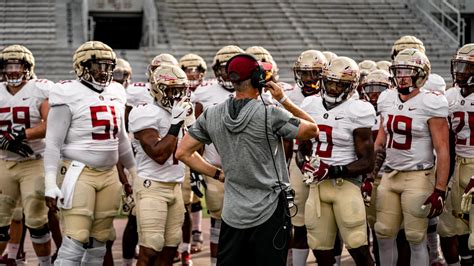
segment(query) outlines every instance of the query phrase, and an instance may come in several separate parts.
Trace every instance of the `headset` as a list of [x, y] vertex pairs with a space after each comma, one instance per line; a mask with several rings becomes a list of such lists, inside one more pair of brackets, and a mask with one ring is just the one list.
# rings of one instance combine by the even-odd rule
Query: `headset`
[[243, 57], [249, 58], [254, 61], [257, 65], [257, 67], [253, 70], [250, 78], [252, 86], [258, 89], [260, 95], [261, 95], [263, 87], [264, 87], [266, 83], [265, 76], [265, 71], [258, 61], [253, 55], [247, 54], [237, 54], [228, 60], [226, 64], [226, 72], [228, 73], [229, 79], [233, 82], [237, 82], [240, 80], [240, 76], [235, 72], [228, 72], [228, 65], [229, 67], [231, 61], [236, 58]]

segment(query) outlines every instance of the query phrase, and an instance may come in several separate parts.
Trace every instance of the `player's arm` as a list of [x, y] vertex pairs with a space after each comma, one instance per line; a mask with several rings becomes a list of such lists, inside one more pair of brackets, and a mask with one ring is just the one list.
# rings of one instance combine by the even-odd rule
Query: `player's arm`
[[49, 111], [49, 106], [47, 98], [46, 100], [45, 100], [41, 103], [40, 108], [41, 122], [36, 126], [32, 128], [25, 129], [26, 139], [31, 140], [36, 139], [40, 139], [44, 138], [46, 134], [47, 120], [48, 115]]
[[451, 178], [454, 172], [456, 157], [455, 147], [456, 145], [456, 135], [452, 128], [451, 120], [448, 117], [449, 127], [449, 142], [450, 152], [449, 150], [450, 158], [450, 168], [448, 177], [448, 181]]
[[47, 125], [48, 129], [46, 135], [44, 157], [45, 183], [45, 197], [47, 206], [53, 211], [57, 211], [57, 198], [62, 199], [62, 194], [57, 185], [56, 180], [56, 176], [60, 161], [61, 153], [61, 148], [68, 133], [72, 118], [71, 112], [68, 106], [64, 105], [52, 107], [49, 113], [49, 119]]
[[144, 129], [135, 133], [134, 136], [140, 143], [145, 152], [148, 156], [159, 164], [164, 164], [173, 153], [175, 149], [178, 142], [178, 134], [172, 134], [168, 133], [165, 137], [161, 138], [157, 130], [149, 128], [148, 129]]
[[202, 114], [203, 110], [203, 105], [201, 103], [197, 102], [196, 102], [194, 106], [195, 110], [195, 115], [196, 119]]
[[355, 152], [357, 156], [357, 160], [347, 165], [347, 176], [354, 176], [371, 172], [373, 170], [375, 158], [374, 153], [374, 145], [371, 128], [358, 128], [353, 131], [354, 146]]
[[436, 153], [436, 183], [435, 188], [440, 189], [438, 190], [446, 191], [447, 182], [449, 173], [450, 165], [449, 142], [449, 134], [448, 123], [445, 117], [433, 117], [428, 120], [428, 123], [432, 139], [433, 146]]
[[221, 170], [210, 164], [205, 160], [203, 158], [197, 151], [202, 148], [203, 144], [189, 134], [186, 134], [180, 143], [176, 151], [176, 158], [184, 163], [194, 170], [205, 175], [213, 177], [223, 182], [224, 180], [223, 172]]
[[383, 126], [383, 119], [381, 116], [380, 121], [380, 125], [375, 142], [374, 141], [375, 159], [375, 163], [373, 171], [373, 173], [378, 173], [384, 162], [386, 155], [385, 145], [386, 141], [386, 135]]

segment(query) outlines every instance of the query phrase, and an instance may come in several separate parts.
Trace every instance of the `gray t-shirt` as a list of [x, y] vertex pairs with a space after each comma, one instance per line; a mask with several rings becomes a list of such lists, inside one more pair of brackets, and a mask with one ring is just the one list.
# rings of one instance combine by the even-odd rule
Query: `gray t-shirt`
[[[273, 155], [280, 180], [284, 183], [283, 188], [288, 184], [288, 174], [281, 137], [290, 139], [295, 138], [298, 132], [299, 120], [294, 118], [292, 114], [285, 110], [274, 106], [266, 106], [267, 117], [265, 121], [265, 107], [260, 100], [237, 100], [231, 98], [223, 103], [210, 107], [201, 115], [188, 133], [194, 138], [205, 144], [213, 143], [222, 158], [222, 167], [225, 173], [225, 191], [222, 218], [226, 223], [235, 228], [242, 229], [258, 226], [269, 219], [277, 207], [280, 188], [271, 156]], [[268, 137], [272, 149], [271, 153], [265, 134], [265, 122], [267, 123]]]

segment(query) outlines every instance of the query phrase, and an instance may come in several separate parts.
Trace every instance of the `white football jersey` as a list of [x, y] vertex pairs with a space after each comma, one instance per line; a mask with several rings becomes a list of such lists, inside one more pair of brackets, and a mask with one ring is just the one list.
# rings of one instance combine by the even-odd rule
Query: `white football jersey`
[[[209, 82], [203, 85], [198, 87], [191, 96], [191, 102], [195, 104], [196, 103], [200, 103], [203, 107], [203, 111], [207, 109], [210, 106], [216, 105], [225, 101], [229, 98], [235, 96], [235, 92], [230, 92], [224, 88], [216, 82]], [[205, 148], [203, 156], [208, 162], [216, 166], [221, 166], [221, 158], [213, 144], [205, 145]]]
[[317, 123], [320, 132], [313, 145], [313, 149], [318, 156], [326, 163], [330, 165], [346, 165], [358, 159], [354, 147], [353, 130], [360, 128], [372, 128], [375, 122], [376, 117], [374, 108], [370, 103], [360, 100], [351, 98], [338, 105], [330, 110], [327, 110], [323, 104], [322, 96], [314, 95], [305, 98], [301, 108], [309, 114]]
[[464, 98], [461, 94], [461, 89], [457, 86], [446, 91], [446, 96], [449, 107], [449, 115], [451, 122], [452, 131], [456, 134], [455, 150], [457, 155], [467, 158], [474, 158], [474, 94], [471, 94]]
[[133, 107], [142, 104], [152, 104], [154, 100], [151, 94], [150, 93], [150, 83], [136, 82], [129, 85], [126, 90], [126, 95], [127, 105]]
[[434, 156], [433, 147], [428, 124], [429, 119], [435, 117], [448, 117], [448, 106], [446, 98], [438, 93], [420, 91], [419, 94], [405, 102], [400, 101], [397, 90], [387, 90], [379, 96], [377, 106], [383, 120], [383, 125], [386, 136], [386, 149], [387, 153], [386, 162], [387, 166], [393, 169], [403, 171], [427, 169], [433, 167], [434, 163]]
[[284, 92], [293, 103], [298, 106], [301, 106], [305, 98], [305, 97], [301, 91], [301, 88], [296, 84], [294, 84], [294, 86], [284, 88]]
[[[6, 131], [11, 133], [13, 129], [17, 130], [31, 128], [38, 126], [42, 120], [40, 111], [40, 107], [43, 101], [47, 99], [54, 83], [45, 79], [34, 79], [29, 81], [14, 95], [10, 94], [5, 83], [0, 83], [0, 134]], [[33, 140], [28, 140], [27, 144], [31, 147], [34, 152], [33, 158], [40, 156], [44, 152], [45, 144], [44, 139], [37, 139]], [[0, 159], [7, 160], [21, 161], [26, 159], [19, 155], [5, 150], [0, 150]]]
[[99, 151], [114, 151], [118, 150], [118, 136], [122, 127], [123, 119], [123, 115], [120, 111], [123, 106], [122, 100], [116, 94], [113, 88], [106, 87], [102, 93], [98, 93], [87, 87], [77, 80], [68, 80], [57, 83], [51, 92], [49, 102], [51, 106], [60, 105], [67, 105], [71, 111], [72, 119], [68, 134], [62, 147], [62, 151], [86, 150]]
[[[154, 180], [162, 182], [183, 182], [185, 172], [184, 164], [175, 158], [174, 153], [169, 157], [165, 163], [161, 165], [149, 157], [143, 149], [141, 145], [138, 145], [136, 157], [137, 163], [138, 174], [140, 177]], [[166, 136], [171, 125], [171, 114], [163, 108], [153, 104], [143, 104], [132, 109], [129, 116], [129, 130], [134, 133], [146, 129], [152, 129], [156, 130], [161, 138]], [[183, 131], [181, 131], [178, 136], [178, 143], [183, 135]]]

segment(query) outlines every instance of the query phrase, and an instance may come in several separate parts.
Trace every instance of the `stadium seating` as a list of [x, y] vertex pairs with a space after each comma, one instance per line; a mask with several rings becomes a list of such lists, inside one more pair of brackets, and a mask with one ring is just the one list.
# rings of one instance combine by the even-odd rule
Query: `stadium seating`
[[[403, 35], [415, 35], [424, 42], [435, 72], [450, 80], [449, 62], [457, 47], [441, 33], [432, 30], [432, 26], [426, 23], [421, 15], [409, 8], [404, 0], [262, 0], [257, 2], [248, 0], [233, 1], [225, 0], [155, 0], [158, 16], [158, 45], [154, 47], [143, 47], [139, 50], [117, 50], [118, 55], [130, 61], [134, 70], [134, 81], [145, 81], [146, 64], [157, 54], [167, 52], [179, 57], [190, 52], [199, 54], [210, 64], [216, 51], [225, 45], [234, 44], [244, 48], [255, 45], [261, 45], [268, 49], [274, 57], [280, 69], [280, 77], [286, 81], [293, 81], [291, 68], [299, 53], [306, 49], [330, 50], [339, 55], [348, 56], [358, 61], [365, 59], [380, 60], [390, 60], [391, 47], [394, 41]], [[75, 78], [71, 71], [71, 58], [75, 48], [84, 41], [81, 18], [82, 13], [80, 1], [74, 0], [61, 1], [57, 0], [0, 0], [0, 47], [14, 43], [22, 43], [31, 49], [37, 60], [37, 75], [55, 80]]]

